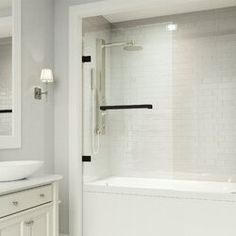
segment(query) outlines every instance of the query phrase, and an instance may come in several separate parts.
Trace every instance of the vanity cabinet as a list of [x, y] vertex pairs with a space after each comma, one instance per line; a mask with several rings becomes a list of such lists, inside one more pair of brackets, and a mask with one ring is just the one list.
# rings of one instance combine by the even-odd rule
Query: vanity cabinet
[[0, 228], [1, 236], [49, 236], [53, 235], [53, 227], [52, 229], [53, 222], [52, 211], [52, 207], [48, 206], [43, 207], [45, 208], [40, 209], [36, 209], [32, 211], [29, 213], [23, 214], [22, 216], [14, 215], [16, 216], [9, 218], [11, 219], [3, 219], [1, 223], [0, 224]]
[[10, 193], [2, 195], [0, 195], [0, 236], [58, 236], [58, 203], [59, 205], [58, 196], [58, 183], [57, 182], [48, 184], [31, 188], [23, 189], [25, 190]]
[[53, 235], [53, 226], [52, 228], [53, 222], [53, 215], [52, 213], [53, 211], [51, 206], [47, 207], [41, 211], [39, 211], [39, 210], [31, 214], [29, 214], [25, 216], [23, 222], [24, 226], [24, 232], [22, 236], [49, 236]]

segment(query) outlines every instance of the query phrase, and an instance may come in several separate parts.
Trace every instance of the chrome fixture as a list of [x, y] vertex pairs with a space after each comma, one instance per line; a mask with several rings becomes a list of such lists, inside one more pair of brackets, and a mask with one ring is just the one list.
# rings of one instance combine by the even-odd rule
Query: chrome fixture
[[[143, 47], [139, 45], [133, 40], [126, 42], [117, 42], [107, 43], [102, 39], [96, 39], [96, 67], [91, 69], [91, 80], [92, 102], [92, 138], [91, 142], [92, 154], [98, 154], [100, 147], [100, 136], [105, 134], [106, 128], [106, 121], [105, 123], [106, 115], [106, 111], [110, 110], [133, 109], [151, 109], [154, 107], [150, 104], [122, 105], [112, 105], [107, 106], [106, 101], [106, 88], [105, 84], [106, 80], [106, 70], [105, 72], [106, 64], [106, 49], [113, 47], [123, 47], [124, 50], [129, 51], [139, 51], [143, 49]], [[82, 56], [82, 63], [91, 62], [91, 56]], [[91, 161], [91, 156], [83, 156], [83, 162]]]
[[92, 133], [98, 136], [98, 144], [99, 142], [99, 136], [105, 133], [105, 118], [107, 110], [112, 110], [135, 109], [153, 109], [153, 106], [151, 104], [125, 105], [106, 105], [105, 86], [105, 79], [106, 81], [105, 75], [106, 55], [106, 51], [105, 49], [113, 47], [123, 47], [124, 50], [129, 51], [138, 51], [143, 49], [143, 47], [136, 44], [135, 40], [128, 41], [107, 43], [102, 39], [97, 39], [96, 60], [96, 70], [92, 70], [91, 74], [92, 84], [93, 97], [93, 101], [95, 105], [95, 118], [94, 120], [95, 124], [95, 128]]
[[105, 48], [115, 47], [119, 47], [123, 46], [123, 49], [127, 51], [139, 51], [143, 49], [143, 47], [139, 45], [136, 44], [135, 40], [130, 40], [132, 41], [124, 42], [116, 42], [103, 44], [102, 47]]
[[41, 82], [46, 84], [46, 90], [44, 91], [43, 92], [41, 87], [35, 87], [34, 90], [34, 98], [38, 100], [41, 100], [42, 99], [42, 95], [45, 95], [47, 100], [48, 91], [47, 86], [48, 88], [48, 83], [53, 83], [54, 81], [53, 77], [53, 73], [51, 69], [42, 69], [41, 74]]
[[[104, 113], [100, 111], [100, 106], [105, 106], [106, 104], [106, 98], [105, 94], [106, 88], [105, 89], [106, 79], [106, 75], [105, 77], [106, 71], [105, 72], [106, 64], [106, 53], [104, 49], [111, 46], [111, 44], [106, 44], [104, 39], [97, 39], [96, 60], [96, 70], [91, 72], [92, 79], [93, 83], [92, 90], [94, 91], [95, 105], [95, 121], [96, 125], [95, 130], [96, 135], [105, 134], [105, 118]], [[109, 45], [110, 46], [105, 46], [105, 45]]]

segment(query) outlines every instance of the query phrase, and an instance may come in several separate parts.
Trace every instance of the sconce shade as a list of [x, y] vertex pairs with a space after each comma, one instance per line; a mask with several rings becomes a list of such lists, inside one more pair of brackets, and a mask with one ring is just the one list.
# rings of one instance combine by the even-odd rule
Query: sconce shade
[[44, 83], [52, 83], [53, 81], [53, 73], [51, 69], [42, 69], [41, 74], [41, 81]]

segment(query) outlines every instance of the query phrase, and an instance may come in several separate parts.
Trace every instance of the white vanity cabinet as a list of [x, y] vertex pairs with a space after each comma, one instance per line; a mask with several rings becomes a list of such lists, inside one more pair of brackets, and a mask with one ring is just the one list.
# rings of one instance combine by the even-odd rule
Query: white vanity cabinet
[[35, 209], [29, 213], [23, 214], [22, 216], [18, 215], [16, 215], [8, 219], [6, 219], [8, 218], [1, 220], [0, 227], [1, 236], [49, 236], [53, 235], [53, 226], [52, 228], [53, 222], [52, 207], [48, 206], [46, 206], [40, 209]]
[[[0, 195], [0, 236], [58, 236], [58, 182], [53, 182], [41, 186], [33, 187], [29, 187], [26, 189], [15, 192]], [[0, 188], [1, 190], [1, 183]]]
[[53, 225], [53, 212], [52, 207], [46, 207], [40, 211], [35, 211], [35, 212], [24, 217], [24, 232], [22, 236], [24, 235], [29, 236], [49, 236], [53, 235], [53, 230], [54, 232]]

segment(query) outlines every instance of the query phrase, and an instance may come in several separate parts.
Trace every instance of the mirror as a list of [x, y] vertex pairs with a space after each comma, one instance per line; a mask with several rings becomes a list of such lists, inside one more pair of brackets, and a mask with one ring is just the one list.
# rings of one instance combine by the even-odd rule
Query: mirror
[[0, 149], [19, 148], [20, 146], [20, 136], [21, 138], [20, 129], [21, 120], [20, 109], [20, 104], [21, 99], [20, 94], [20, 79], [21, 75], [20, 70], [21, 66], [20, 63], [21, 59], [20, 52], [20, 19], [21, 21], [20, 12], [20, 0], [0, 0]]

